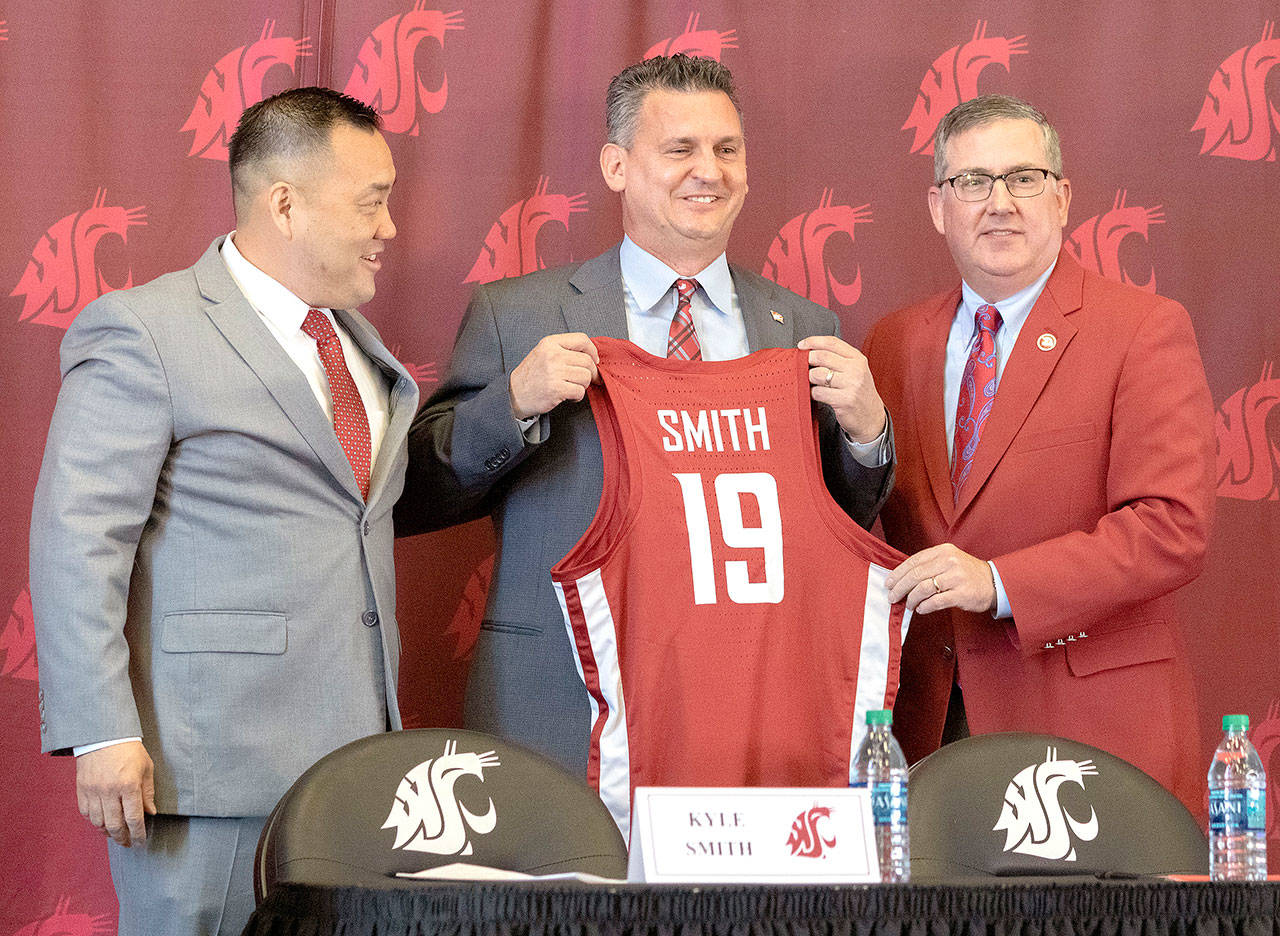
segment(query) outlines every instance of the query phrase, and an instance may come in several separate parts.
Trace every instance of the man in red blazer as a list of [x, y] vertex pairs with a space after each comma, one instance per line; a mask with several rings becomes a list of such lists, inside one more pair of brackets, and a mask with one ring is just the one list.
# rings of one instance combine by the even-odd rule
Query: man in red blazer
[[988, 95], [958, 105], [941, 122], [935, 136], [935, 179], [927, 197], [935, 227], [946, 238], [963, 285], [882, 319], [866, 341], [866, 355], [896, 427], [898, 483], [881, 514], [887, 541], [911, 555], [888, 579], [891, 600], [905, 599], [915, 615], [904, 649], [894, 729], [911, 761], [969, 733], [1022, 730], [1067, 736], [1107, 750], [1145, 769], [1201, 817], [1204, 785], [1194, 698], [1173, 593], [1201, 571], [1214, 507], [1213, 407], [1190, 319], [1180, 304], [1084, 271], [1060, 246], [1072, 190], [1063, 172], [1057, 134], [1038, 110], [1011, 97]]

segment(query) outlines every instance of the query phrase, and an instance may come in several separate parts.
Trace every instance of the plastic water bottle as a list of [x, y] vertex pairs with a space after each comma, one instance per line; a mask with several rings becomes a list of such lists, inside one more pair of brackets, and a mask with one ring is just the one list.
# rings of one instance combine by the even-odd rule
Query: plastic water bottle
[[1210, 878], [1214, 881], [1261, 881], [1266, 879], [1267, 871], [1265, 819], [1266, 789], [1265, 770], [1258, 754], [1246, 735], [1249, 722], [1247, 715], [1225, 715], [1222, 721], [1225, 736], [1215, 752], [1208, 774], [1210, 822]]
[[882, 882], [907, 882], [910, 878], [908, 815], [907, 764], [902, 750], [891, 731], [892, 715], [891, 710], [871, 710], [866, 713], [867, 733], [856, 753], [852, 786], [870, 789], [881, 877]]

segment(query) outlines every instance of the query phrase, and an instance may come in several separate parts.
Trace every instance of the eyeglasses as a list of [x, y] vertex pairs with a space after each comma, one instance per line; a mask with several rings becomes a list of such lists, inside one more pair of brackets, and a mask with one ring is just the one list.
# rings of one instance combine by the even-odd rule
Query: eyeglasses
[[995, 175], [973, 172], [966, 172], [944, 180], [939, 183], [939, 187], [950, 184], [959, 200], [966, 202], [982, 202], [990, 196], [996, 181], [1003, 180], [1007, 191], [1012, 196], [1020, 198], [1035, 197], [1043, 192], [1049, 175], [1061, 180], [1059, 175], [1047, 169], [1035, 168], [1026, 168]]

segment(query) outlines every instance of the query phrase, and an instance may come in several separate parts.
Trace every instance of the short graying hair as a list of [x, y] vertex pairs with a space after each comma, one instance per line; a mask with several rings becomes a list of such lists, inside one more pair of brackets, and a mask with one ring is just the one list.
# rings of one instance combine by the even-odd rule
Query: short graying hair
[[940, 185], [946, 174], [946, 147], [949, 140], [971, 129], [999, 120], [1029, 120], [1037, 124], [1042, 130], [1048, 169], [1058, 176], [1062, 176], [1062, 161], [1059, 135], [1044, 114], [1031, 104], [1009, 95], [987, 94], [962, 102], [954, 107], [943, 117], [934, 134], [934, 181]]
[[634, 140], [640, 110], [647, 94], [655, 89], [690, 93], [694, 92], [717, 91], [724, 93], [734, 106], [741, 124], [742, 114], [732, 76], [728, 68], [714, 59], [677, 53], [670, 56], [657, 56], [626, 68], [611, 80], [606, 97], [606, 119], [607, 141], [629, 150]]

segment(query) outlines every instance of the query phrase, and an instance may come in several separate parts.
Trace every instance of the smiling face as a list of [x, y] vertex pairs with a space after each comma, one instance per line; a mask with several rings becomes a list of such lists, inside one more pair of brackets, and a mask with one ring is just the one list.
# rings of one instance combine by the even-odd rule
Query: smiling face
[[635, 134], [629, 149], [609, 142], [601, 152], [601, 165], [607, 185], [622, 196], [623, 228], [631, 240], [681, 274], [692, 277], [726, 250], [732, 226], [747, 194], [745, 148], [740, 120], [731, 100], [720, 91], [681, 92], [654, 89], [645, 96], [638, 115]]
[[[928, 198], [930, 210], [936, 229], [943, 234], [962, 278], [987, 302], [997, 303], [1030, 285], [1050, 267], [1059, 252], [1070, 200], [1070, 182], [1049, 177], [1041, 194], [1023, 199], [1010, 196], [1003, 182], [997, 182], [986, 201], [968, 203], [960, 201], [950, 185], [930, 187]], [[999, 119], [975, 127], [951, 139], [946, 146], [946, 178], [968, 171], [997, 175], [1019, 168], [1048, 168], [1042, 129], [1032, 120]]]
[[317, 155], [312, 168], [296, 186], [291, 207], [293, 227], [290, 248], [291, 290], [313, 307], [352, 309], [372, 299], [375, 293], [375, 275], [382, 265], [379, 255], [396, 231], [386, 204], [396, 175], [390, 151], [381, 133], [339, 122], [330, 133], [330, 153]]

